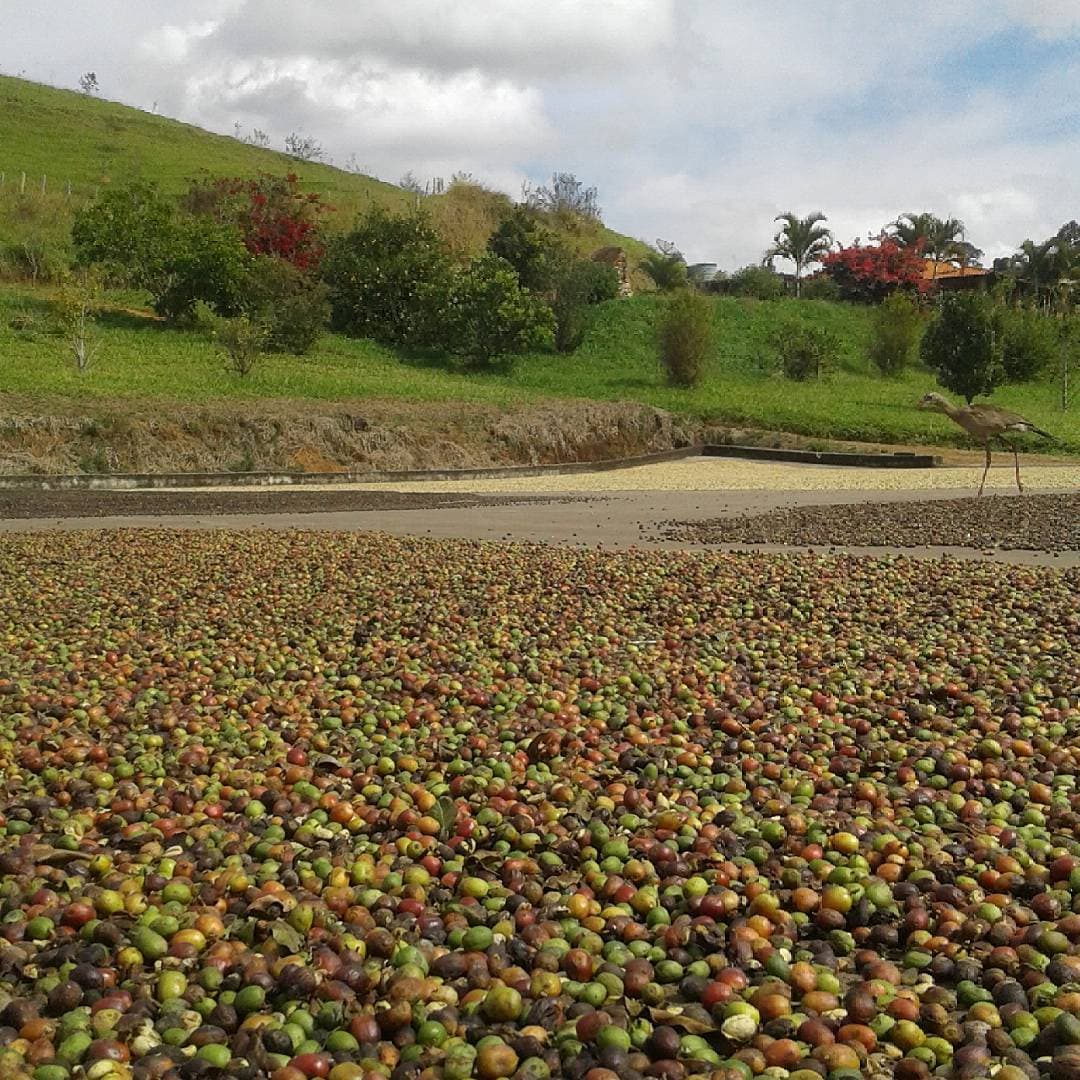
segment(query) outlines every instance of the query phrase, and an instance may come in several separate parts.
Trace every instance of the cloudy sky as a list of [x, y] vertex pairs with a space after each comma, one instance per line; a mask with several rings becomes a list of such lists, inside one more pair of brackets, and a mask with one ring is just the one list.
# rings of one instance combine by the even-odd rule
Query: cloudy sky
[[729, 269], [758, 259], [770, 241], [777, 212], [824, 210], [839, 240], [863, 239], [906, 210], [957, 216], [989, 258], [1009, 252], [1025, 238], [1043, 239], [1080, 212], [1080, 0], [906, 0], [901, 5], [847, 0], [180, 0], [0, 0], [0, 70], [72, 88], [83, 71], [96, 70], [104, 95], [228, 134], [236, 123], [268, 132], [278, 147], [291, 130], [314, 136], [334, 159], [394, 182], [408, 170], [421, 179], [463, 170], [512, 194], [559, 169], [598, 187], [606, 222], [643, 240], [674, 240], [692, 261], [714, 261]]

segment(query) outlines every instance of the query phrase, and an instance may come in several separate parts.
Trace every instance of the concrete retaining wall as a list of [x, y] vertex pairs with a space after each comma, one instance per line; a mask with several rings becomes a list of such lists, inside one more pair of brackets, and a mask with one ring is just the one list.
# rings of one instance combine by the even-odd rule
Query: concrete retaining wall
[[812, 464], [889, 468], [931, 468], [939, 464], [941, 459], [933, 455], [824, 452], [710, 444], [698, 445], [624, 458], [598, 461], [447, 470], [303, 473], [230, 472], [226, 473], [25, 475], [0, 476], [0, 488], [27, 490], [124, 490], [260, 486], [289, 486], [368, 483], [388, 483], [473, 479], [497, 479], [537, 475], [562, 475], [615, 470], [699, 456], [718, 456]]

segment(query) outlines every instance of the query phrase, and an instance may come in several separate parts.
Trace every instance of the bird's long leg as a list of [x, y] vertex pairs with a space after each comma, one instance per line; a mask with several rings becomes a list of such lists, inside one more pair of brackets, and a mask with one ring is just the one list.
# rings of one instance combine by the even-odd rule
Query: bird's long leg
[[1020, 476], [1018, 453], [1017, 445], [1013, 442], [1009, 441], [1008, 444], [1012, 450], [1014, 457], [1014, 464], [1016, 481], [1019, 492], [1023, 493], [1023, 488]]
[[986, 461], [985, 466], [977, 496], [978, 497], [982, 497], [986, 479], [991, 463], [991, 449], [988, 441], [985, 448], [986, 450]]

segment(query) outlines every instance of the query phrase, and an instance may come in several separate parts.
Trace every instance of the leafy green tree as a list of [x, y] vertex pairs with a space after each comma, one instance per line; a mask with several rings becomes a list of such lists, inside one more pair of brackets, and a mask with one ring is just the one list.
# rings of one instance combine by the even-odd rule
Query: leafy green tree
[[698, 385], [703, 377], [705, 364], [712, 347], [713, 327], [713, 303], [696, 289], [684, 288], [674, 293], [666, 303], [658, 329], [658, 348], [660, 364], [671, 385], [689, 388]]
[[455, 274], [443, 316], [440, 346], [446, 351], [462, 357], [470, 367], [479, 369], [494, 366], [512, 355], [549, 345], [555, 321], [549, 306], [523, 289], [513, 267], [505, 260], [489, 251]]
[[777, 257], [788, 259], [795, 264], [796, 296], [801, 296], [801, 282], [803, 270], [807, 266], [821, 261], [831, 248], [833, 240], [831, 231], [821, 223], [827, 220], [825, 215], [818, 210], [801, 219], [790, 211], [777, 216], [775, 220], [783, 223], [765, 257], [769, 264]]
[[514, 268], [522, 287], [532, 292], [543, 292], [552, 288], [560, 259], [562, 246], [557, 236], [541, 224], [535, 212], [524, 206], [517, 206], [498, 226], [488, 241], [487, 251], [502, 258]]
[[688, 284], [688, 273], [685, 258], [675, 245], [669, 242], [658, 240], [655, 248], [650, 250], [640, 261], [640, 267], [649, 277], [660, 292], [669, 292], [683, 288]]
[[168, 320], [177, 322], [191, 319], [197, 301], [204, 301], [218, 315], [228, 317], [239, 314], [242, 309], [253, 260], [235, 229], [209, 219], [185, 218], [178, 221], [171, 237], [161, 281], [151, 289], [155, 311]]
[[154, 292], [160, 290], [170, 256], [171, 246], [178, 230], [176, 207], [151, 183], [137, 181], [105, 189], [95, 200], [76, 212], [72, 226], [72, 240], [77, 266], [97, 265], [109, 278]]
[[1005, 374], [1002, 362], [1002, 348], [992, 304], [985, 294], [973, 290], [945, 294], [924, 335], [920, 347], [921, 358], [936, 374], [939, 385], [962, 396], [970, 404], [977, 395], [988, 395], [1003, 381]]
[[427, 346], [438, 325], [429, 308], [434, 297], [447, 296], [452, 269], [446, 248], [427, 216], [421, 213], [393, 214], [377, 207], [358, 220], [354, 227], [331, 243], [321, 265], [321, 275], [328, 288], [332, 326], [350, 336], [371, 338], [387, 345]]

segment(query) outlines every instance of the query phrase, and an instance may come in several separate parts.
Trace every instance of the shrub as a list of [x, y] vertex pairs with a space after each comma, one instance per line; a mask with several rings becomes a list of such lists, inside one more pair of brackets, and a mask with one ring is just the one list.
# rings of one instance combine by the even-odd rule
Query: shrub
[[801, 287], [801, 298], [809, 300], [836, 301], [841, 300], [841, 290], [832, 277], [824, 273], [818, 273], [803, 281]]
[[613, 266], [589, 260], [575, 260], [565, 264], [558, 275], [552, 305], [554, 320], [554, 341], [556, 350], [566, 353], [574, 351], [583, 342], [586, 331], [588, 306], [617, 298], [619, 290], [619, 275]]
[[683, 289], [673, 295], [667, 302], [659, 325], [658, 342], [660, 363], [670, 384], [682, 387], [694, 387], [700, 383], [712, 342], [713, 304], [704, 296], [693, 289]]
[[823, 269], [835, 282], [840, 292], [841, 299], [867, 303], [878, 303], [895, 291], [906, 291], [914, 295], [922, 295], [929, 291], [931, 283], [923, 278], [923, 260], [916, 247], [899, 245], [894, 239], [883, 237], [878, 244], [843, 248], [822, 258]]
[[311, 271], [316, 268], [324, 252], [319, 221], [327, 209], [319, 194], [301, 192], [297, 175], [290, 173], [284, 176], [263, 173], [256, 178], [202, 178], [192, 182], [180, 204], [192, 214], [212, 216], [221, 223], [236, 225], [249, 252], [257, 256], [273, 256], [291, 263], [299, 269]]
[[173, 205], [151, 183], [133, 182], [103, 191], [93, 202], [76, 212], [72, 227], [72, 239], [77, 264], [82, 266], [97, 265], [110, 277], [158, 293], [164, 286], [170, 253], [176, 235], [176, 215]]
[[283, 259], [267, 256], [255, 259], [245, 286], [244, 311], [254, 321], [262, 326], [266, 334], [265, 349], [271, 352], [287, 352], [302, 356], [311, 349], [328, 320], [330, 312], [326, 285]]
[[151, 284], [154, 309], [160, 316], [175, 322], [191, 320], [196, 301], [204, 301], [219, 315], [229, 317], [237, 314], [243, 309], [246, 286], [249, 280], [252, 260], [234, 229], [207, 218], [184, 218], [173, 228], [159, 279]]
[[451, 270], [446, 249], [426, 216], [420, 213], [393, 215], [377, 207], [358, 221], [352, 230], [331, 243], [321, 267], [321, 275], [328, 288], [332, 326], [351, 336], [371, 338], [384, 344], [417, 346], [430, 343], [435, 328], [425, 312], [425, 303], [447, 295]]
[[840, 355], [840, 341], [834, 334], [822, 327], [792, 321], [778, 329], [771, 338], [771, 345], [779, 367], [785, 377], [797, 381], [818, 378], [837, 363]]
[[265, 329], [245, 316], [233, 318], [220, 319], [215, 332], [215, 339], [223, 354], [226, 371], [244, 379], [257, 365], [262, 356], [266, 338]]
[[1003, 379], [1000, 336], [995, 331], [995, 316], [990, 301], [984, 294], [976, 292], [957, 292], [944, 295], [922, 338], [920, 353], [926, 365], [935, 371], [939, 385], [962, 396], [969, 404], [977, 395], [990, 393]]
[[777, 299], [785, 294], [785, 287], [783, 278], [773, 270], [764, 266], [751, 264], [734, 272], [724, 283], [724, 291], [732, 295], [749, 297], [761, 300]]
[[640, 269], [649, 277], [659, 292], [668, 292], [687, 287], [688, 281], [688, 272], [684, 256], [670, 243], [658, 241], [657, 249], [649, 251], [642, 259], [639, 264]]
[[503, 259], [513, 267], [523, 288], [533, 292], [543, 292], [553, 287], [561, 252], [561, 243], [552, 232], [539, 223], [534, 212], [519, 205], [494, 231], [487, 244], [487, 251]]
[[900, 374], [913, 356], [917, 343], [922, 320], [918, 306], [905, 292], [895, 292], [883, 301], [874, 312], [871, 329], [870, 358], [884, 376], [894, 376]]
[[998, 323], [1001, 336], [1001, 357], [1005, 381], [1014, 383], [1029, 381], [1055, 366], [1060, 348], [1058, 325], [1055, 320], [1035, 310], [1024, 308], [1000, 310]]
[[513, 267], [503, 259], [488, 252], [455, 274], [443, 311], [440, 340], [435, 342], [443, 351], [461, 356], [472, 369], [493, 366], [510, 355], [541, 347], [549, 342], [554, 323], [551, 308], [521, 288]]

